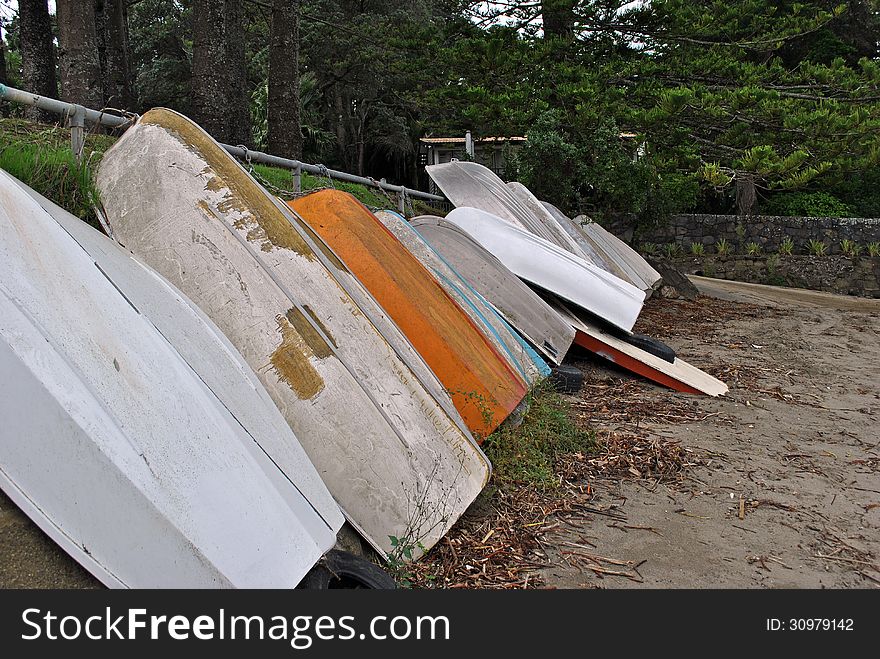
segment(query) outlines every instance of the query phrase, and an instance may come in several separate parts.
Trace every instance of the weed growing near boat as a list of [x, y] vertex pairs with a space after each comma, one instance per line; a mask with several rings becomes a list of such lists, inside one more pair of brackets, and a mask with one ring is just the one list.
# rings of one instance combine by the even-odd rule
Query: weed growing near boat
[[529, 395], [529, 408], [520, 427], [514, 428], [502, 427], [487, 438], [483, 448], [494, 466], [493, 483], [499, 486], [518, 483], [544, 488], [553, 487], [559, 483], [554, 473], [554, 465], [559, 456], [578, 452], [591, 453], [597, 449], [597, 442], [594, 434], [577, 427], [569, 417], [567, 401], [547, 383], [541, 383]]
[[716, 253], [721, 256], [725, 256], [731, 253], [731, 245], [726, 239], [722, 238], [715, 244]]
[[650, 242], [646, 242], [641, 245], [641, 250], [642, 254], [649, 256], [657, 255], [658, 250], [658, 246], [654, 243]]
[[701, 243], [691, 243], [690, 248], [691, 254], [695, 256], [703, 256], [705, 251], [704, 245]]
[[100, 198], [92, 179], [92, 171], [106, 148], [112, 143], [113, 139], [107, 136], [88, 136], [84, 147], [82, 164], [77, 161], [70, 149], [68, 130], [57, 127], [35, 124], [19, 120], [1, 120], [0, 125], [0, 167], [4, 170], [53, 202], [96, 227], [101, 228], [93, 209], [100, 206]]

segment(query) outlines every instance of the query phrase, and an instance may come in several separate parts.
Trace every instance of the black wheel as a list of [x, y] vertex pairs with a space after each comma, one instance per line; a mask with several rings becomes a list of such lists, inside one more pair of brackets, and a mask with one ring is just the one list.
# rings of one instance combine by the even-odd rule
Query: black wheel
[[670, 363], [674, 363], [676, 356], [675, 351], [670, 347], [664, 343], [654, 338], [640, 334], [634, 334], [623, 336], [624, 340], [634, 346], [652, 354]]
[[549, 380], [557, 392], [567, 394], [573, 394], [579, 392], [583, 384], [584, 377], [582, 371], [575, 367], [567, 365], [561, 365], [553, 368]]
[[397, 585], [391, 577], [381, 568], [368, 560], [340, 550], [330, 550], [321, 559], [307, 574], [296, 589], [396, 589]]

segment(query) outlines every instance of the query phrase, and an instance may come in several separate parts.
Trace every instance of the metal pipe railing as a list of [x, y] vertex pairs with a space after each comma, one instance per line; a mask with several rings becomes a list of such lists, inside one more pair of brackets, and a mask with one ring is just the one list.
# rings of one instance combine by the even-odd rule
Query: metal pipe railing
[[[300, 176], [302, 171], [312, 174], [389, 191], [398, 195], [398, 208], [402, 211], [407, 197], [445, 203], [445, 197], [348, 173], [324, 167], [248, 149], [244, 147], [221, 144], [224, 149], [236, 158], [291, 170], [293, 172], [296, 191], [300, 191]], [[18, 104], [31, 106], [60, 115], [66, 119], [71, 127], [72, 150], [77, 157], [81, 155], [83, 140], [83, 127], [86, 122], [116, 128], [132, 124], [131, 119], [42, 96], [0, 84], [0, 99]]]

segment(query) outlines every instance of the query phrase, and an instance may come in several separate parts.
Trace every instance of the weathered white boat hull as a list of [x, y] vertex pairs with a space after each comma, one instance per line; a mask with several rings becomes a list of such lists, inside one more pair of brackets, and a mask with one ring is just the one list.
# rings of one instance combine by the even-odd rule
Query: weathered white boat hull
[[574, 330], [530, 288], [495, 257], [458, 226], [442, 218], [431, 216], [420, 216], [412, 219], [411, 226], [440, 254], [514, 327], [538, 350], [555, 364], [560, 365], [574, 338]]
[[541, 202], [556, 219], [564, 229], [581, 247], [584, 252], [594, 255], [594, 258], [588, 259], [605, 270], [643, 290], [650, 288], [642, 278], [625, 262], [620, 262], [616, 253], [608, 251], [590, 236], [578, 225], [553, 205], [546, 202]]
[[556, 233], [524, 206], [513, 190], [507, 187], [502, 180], [489, 169], [475, 162], [454, 161], [447, 163], [427, 166], [426, 171], [447, 198], [457, 207], [467, 207], [476, 208], [492, 214], [523, 229], [554, 243], [560, 238]]
[[335, 532], [257, 445], [256, 441], [150, 321], [121, 294], [109, 277], [13, 178], [0, 171], [0, 416], [0, 486], [44, 531], [105, 584], [117, 587], [293, 587], [335, 541]]
[[374, 214], [395, 236], [434, 276], [448, 294], [452, 297], [496, 348], [530, 385], [549, 375], [550, 371], [545, 362], [528, 346], [479, 293], [410, 226], [403, 217], [392, 211], [379, 211]]
[[324, 244], [269, 195], [210, 137], [182, 116], [166, 110], [153, 110], [127, 131], [102, 160], [97, 180], [114, 234], [127, 247], [175, 284], [217, 324], [254, 370], [291, 427], [350, 522], [381, 552], [392, 552], [391, 535], [402, 541], [429, 548], [443, 535], [481, 490], [489, 476], [489, 463], [469, 435], [426, 388], [326, 266], [331, 263], [340, 277], [348, 272]]
[[616, 254], [616, 261], [629, 267], [650, 286], [655, 288], [661, 279], [661, 275], [653, 268], [647, 262], [642, 256], [622, 240], [597, 223], [584, 216], [579, 216], [572, 221], [576, 226], [581, 227], [587, 236], [600, 245], [610, 254]]
[[607, 322], [627, 331], [631, 330], [645, 300], [645, 293], [558, 246], [483, 211], [471, 208], [459, 207], [450, 212], [446, 219], [460, 227], [500, 260], [507, 267], [524, 280], [586, 310]]
[[132, 305], [149, 320], [247, 431], [258, 445], [307, 499], [324, 520], [335, 535], [345, 521], [342, 514], [299, 442], [251, 369], [225, 336], [204, 313], [166, 280], [112, 240], [26, 186], [19, 184], [80, 246]]

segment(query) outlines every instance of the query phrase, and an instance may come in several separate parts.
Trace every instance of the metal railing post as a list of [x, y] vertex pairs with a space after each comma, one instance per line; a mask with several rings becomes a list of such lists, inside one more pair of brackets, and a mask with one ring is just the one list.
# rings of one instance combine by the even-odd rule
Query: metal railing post
[[296, 163], [298, 164], [293, 168], [292, 172], [293, 184], [293, 190], [296, 194], [300, 194], [302, 191], [302, 184], [301, 179], [302, 171], [302, 167], [300, 163]]
[[79, 105], [75, 105], [72, 112], [68, 114], [68, 124], [70, 131], [71, 150], [78, 163], [81, 163], [85, 144], [85, 108]]

